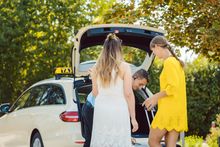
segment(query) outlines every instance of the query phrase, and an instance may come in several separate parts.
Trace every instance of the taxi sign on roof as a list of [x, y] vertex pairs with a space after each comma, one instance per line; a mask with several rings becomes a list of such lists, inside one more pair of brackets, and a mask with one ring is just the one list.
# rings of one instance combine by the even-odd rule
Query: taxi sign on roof
[[73, 73], [71, 68], [69, 67], [59, 67], [55, 69], [55, 75], [72, 75]]

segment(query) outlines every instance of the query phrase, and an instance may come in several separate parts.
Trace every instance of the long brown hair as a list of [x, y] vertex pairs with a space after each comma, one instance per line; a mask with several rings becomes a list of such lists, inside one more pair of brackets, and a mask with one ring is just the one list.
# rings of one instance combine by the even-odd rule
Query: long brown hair
[[178, 58], [176, 54], [174, 52], [170, 45], [165, 37], [161, 36], [156, 36], [151, 40], [150, 44], [150, 48], [154, 48], [155, 46], [156, 45], [157, 45], [165, 49], [165, 48], [169, 50], [173, 57], [175, 57], [180, 63], [183, 68], [184, 66], [184, 62]]
[[123, 61], [122, 55], [121, 42], [121, 41], [114, 33], [110, 33], [105, 40], [103, 48], [101, 53], [98, 59], [96, 66], [96, 72], [98, 77], [100, 78], [102, 86], [104, 87], [108, 87], [109, 86], [112, 79], [112, 70], [114, 69], [116, 73], [115, 79], [114, 79], [115, 81], [117, 77], [119, 72], [119, 66], [121, 62], [122, 61]]

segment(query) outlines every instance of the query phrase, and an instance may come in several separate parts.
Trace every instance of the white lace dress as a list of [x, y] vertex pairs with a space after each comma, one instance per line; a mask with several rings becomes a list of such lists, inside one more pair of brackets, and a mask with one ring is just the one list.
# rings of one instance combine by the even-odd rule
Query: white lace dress
[[99, 92], [95, 100], [94, 117], [93, 122], [93, 126], [91, 143], [91, 147], [131, 147], [131, 136], [130, 119], [129, 115], [128, 106], [124, 95], [123, 80], [119, 77], [118, 77], [115, 84], [112, 83], [109, 88], [104, 88], [100, 87], [100, 83], [99, 80], [97, 81], [98, 85], [98, 92]]

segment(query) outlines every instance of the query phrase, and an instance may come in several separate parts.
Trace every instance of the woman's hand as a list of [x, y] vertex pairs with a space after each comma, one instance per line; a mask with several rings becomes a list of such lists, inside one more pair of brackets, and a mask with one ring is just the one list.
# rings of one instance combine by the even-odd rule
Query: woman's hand
[[152, 97], [148, 98], [143, 102], [142, 106], [144, 106], [144, 104], [148, 111], [150, 111], [156, 104], [157, 106], [158, 98], [158, 97], [154, 95]]
[[158, 100], [159, 99], [166, 97], [167, 95], [165, 91], [160, 91], [162, 92], [159, 92], [155, 94], [151, 97], [145, 100], [142, 105], [143, 107], [145, 105], [148, 111], [150, 111], [156, 104], [157, 106]]
[[132, 132], [136, 132], [138, 129], [138, 124], [136, 120], [137, 119], [131, 119], [132, 127], [133, 125]]

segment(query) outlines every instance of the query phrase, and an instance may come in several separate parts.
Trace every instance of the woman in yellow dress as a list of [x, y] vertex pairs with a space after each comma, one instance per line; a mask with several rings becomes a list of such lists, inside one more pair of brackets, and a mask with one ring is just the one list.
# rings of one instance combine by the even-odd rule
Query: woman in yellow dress
[[151, 110], [157, 103], [158, 105], [158, 110], [153, 121], [151, 125], [149, 137], [149, 143], [150, 147], [161, 147], [160, 143], [161, 139], [165, 136], [165, 143], [167, 147], [176, 147], [176, 143], [180, 132], [188, 130], [187, 119], [187, 110], [186, 93], [186, 89], [184, 69], [184, 63], [180, 60], [178, 58], [172, 50], [167, 40], [162, 36], [157, 36], [152, 39], [150, 44], [150, 48], [157, 57], [164, 60], [163, 69], [160, 75], [160, 92], [155, 94], [144, 102], [142, 106], [146, 106], [147, 110]]

